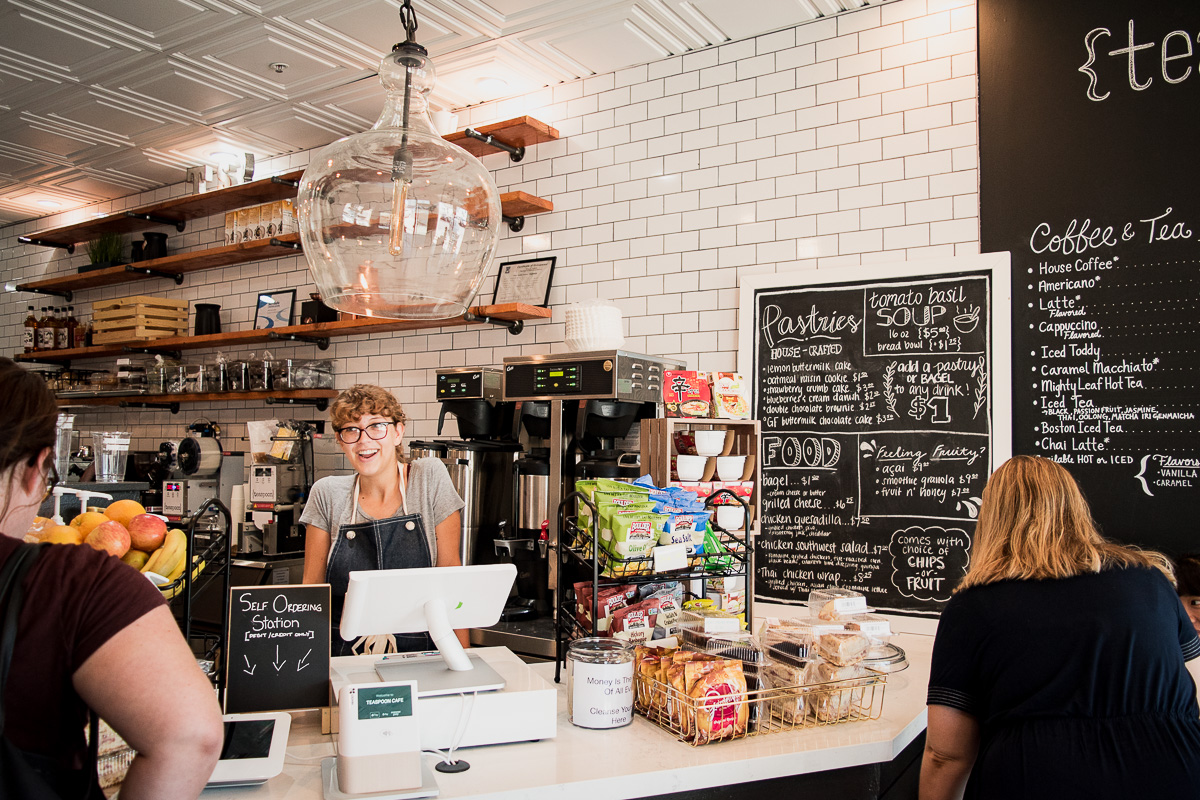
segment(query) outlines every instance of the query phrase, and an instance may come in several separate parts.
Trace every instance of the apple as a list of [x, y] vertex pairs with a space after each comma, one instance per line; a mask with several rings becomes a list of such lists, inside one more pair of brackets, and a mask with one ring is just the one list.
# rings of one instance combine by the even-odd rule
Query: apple
[[133, 548], [149, 553], [162, 546], [167, 532], [167, 525], [161, 518], [155, 515], [146, 513], [134, 516], [129, 523], [128, 531], [131, 542]]
[[129, 531], [120, 522], [110, 521], [99, 525], [88, 534], [85, 540], [85, 544], [119, 558], [125, 555], [131, 547], [131, 541]]

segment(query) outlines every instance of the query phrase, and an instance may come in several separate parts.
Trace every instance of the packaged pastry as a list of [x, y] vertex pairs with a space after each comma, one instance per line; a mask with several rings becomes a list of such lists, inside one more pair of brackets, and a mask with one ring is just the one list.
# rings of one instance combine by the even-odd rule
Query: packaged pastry
[[714, 372], [709, 374], [712, 414], [713, 418], [734, 419], [750, 419], [750, 407], [747, 399], [746, 386], [742, 376], [738, 373], [726, 372]]
[[811, 710], [819, 721], [827, 723], [840, 721], [868, 712], [866, 689], [870, 676], [870, 672], [860, 665], [838, 666], [818, 659], [807, 666], [803, 680], [804, 685], [812, 687], [808, 698]]
[[849, 618], [844, 623], [847, 630], [859, 632], [868, 637], [873, 645], [885, 644], [893, 635], [889, 620], [885, 617], [874, 614], [864, 614]]
[[849, 666], [857, 664], [865, 658], [870, 646], [870, 639], [861, 633], [847, 631], [838, 633], [827, 633], [817, 637], [816, 652], [820, 657], [837, 666]]
[[723, 660], [709, 664], [693, 663], [686, 665], [685, 672], [696, 673], [696, 679], [690, 683], [688, 694], [695, 704], [694, 740], [697, 745], [725, 739], [737, 738], [746, 734], [749, 720], [749, 708], [747, 688], [742, 662], [735, 660]]
[[665, 415], [669, 417], [696, 418], [708, 418], [711, 414], [711, 393], [706, 372], [665, 370], [663, 374], [663, 388]]
[[760, 672], [762, 687], [768, 691], [765, 713], [769, 718], [780, 721], [788, 725], [795, 725], [803, 722], [808, 710], [807, 699], [809, 692], [802, 687], [810, 661], [805, 658], [793, 663], [781, 662], [772, 662], [765, 665]]
[[868, 607], [865, 596], [859, 592], [835, 587], [810, 591], [808, 604], [810, 615], [824, 621], [839, 622], [847, 617], [867, 613], [874, 610]]

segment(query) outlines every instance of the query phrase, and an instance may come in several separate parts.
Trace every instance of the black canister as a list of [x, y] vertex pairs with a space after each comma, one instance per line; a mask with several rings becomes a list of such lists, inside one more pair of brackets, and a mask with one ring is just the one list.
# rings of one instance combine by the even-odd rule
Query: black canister
[[131, 262], [139, 262], [145, 259], [144, 249], [145, 241], [132, 240], [131, 243]]
[[198, 336], [204, 335], [217, 334], [221, 333], [220, 308], [219, 304], [197, 303], [195, 307], [195, 317], [194, 334]]
[[162, 258], [167, 255], [167, 234], [162, 232], [147, 232], [143, 234], [145, 240], [144, 253], [146, 260]]

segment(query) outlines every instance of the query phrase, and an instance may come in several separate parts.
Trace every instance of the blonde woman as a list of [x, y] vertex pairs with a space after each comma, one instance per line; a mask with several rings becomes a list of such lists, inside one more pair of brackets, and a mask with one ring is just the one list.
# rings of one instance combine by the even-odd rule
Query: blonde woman
[[1100, 535], [1077, 484], [1063, 466], [1041, 457], [1017, 456], [996, 469], [984, 491], [970, 567], [941, 616], [934, 648], [928, 698], [928, 724], [920, 787], [921, 800], [965, 797], [1034, 800], [1038, 798], [1200, 798], [1200, 719], [1195, 684], [1200, 642], [1172, 587], [1169, 563], [1162, 555], [1110, 543]]

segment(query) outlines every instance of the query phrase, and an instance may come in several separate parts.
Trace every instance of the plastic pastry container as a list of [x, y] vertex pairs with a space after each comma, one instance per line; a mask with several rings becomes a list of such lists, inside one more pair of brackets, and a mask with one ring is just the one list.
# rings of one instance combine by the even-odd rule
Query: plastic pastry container
[[271, 371], [274, 390], [300, 389], [332, 389], [334, 385], [334, 368], [332, 360], [312, 360], [282, 359], [271, 362]]
[[811, 618], [833, 622], [840, 622], [851, 616], [865, 614], [875, 609], [868, 607], [865, 595], [855, 591], [837, 588], [812, 590], [809, 595], [808, 605]]
[[893, 635], [889, 619], [880, 615], [868, 613], [851, 617], [845, 620], [844, 624], [847, 631], [853, 631], [860, 632], [868, 637], [874, 646], [888, 643]]
[[246, 387], [247, 391], [268, 391], [272, 389], [271, 370], [272, 361], [253, 360], [245, 362], [247, 370]]

